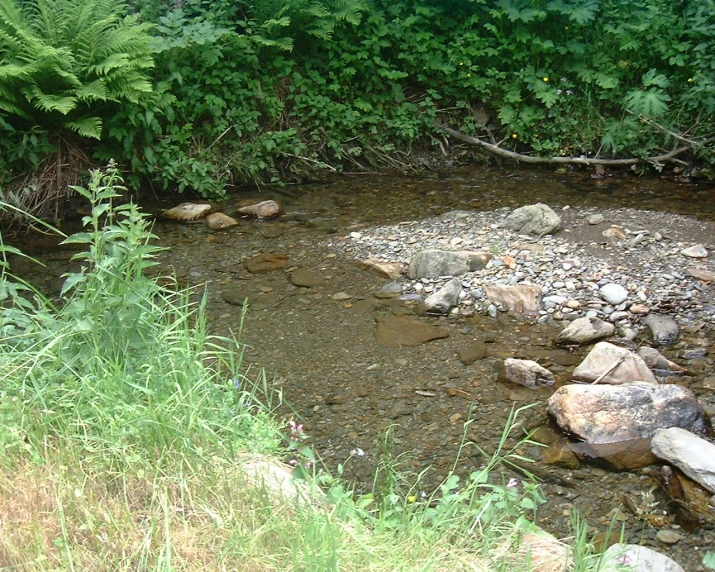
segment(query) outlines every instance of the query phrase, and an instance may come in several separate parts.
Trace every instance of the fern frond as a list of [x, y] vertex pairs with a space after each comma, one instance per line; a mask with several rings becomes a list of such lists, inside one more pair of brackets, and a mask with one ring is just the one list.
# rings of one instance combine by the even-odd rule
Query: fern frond
[[102, 120], [98, 117], [86, 117], [76, 121], [67, 121], [64, 125], [72, 131], [83, 137], [97, 139], [101, 139], [102, 127]]
[[37, 85], [31, 85], [22, 88], [20, 91], [26, 97], [28, 101], [32, 103], [39, 109], [46, 112], [56, 111], [64, 115], [66, 115], [76, 107], [77, 101], [75, 97], [69, 96], [61, 96], [44, 93]]

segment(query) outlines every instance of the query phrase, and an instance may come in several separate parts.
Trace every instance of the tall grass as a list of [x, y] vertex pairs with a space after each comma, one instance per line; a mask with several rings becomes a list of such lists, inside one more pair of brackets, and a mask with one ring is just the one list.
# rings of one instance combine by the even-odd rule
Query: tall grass
[[147, 218], [132, 204], [114, 205], [121, 182], [112, 163], [104, 172], [94, 172], [88, 187], [75, 189], [93, 203], [83, 231], [64, 240], [80, 247], [81, 271], [66, 276], [59, 308], [8, 273], [8, 255], [19, 253], [0, 242], [0, 367], [3, 373], [0, 401], [0, 568], [23, 570], [308, 570], [528, 570], [531, 556], [519, 543], [539, 500], [538, 490], [528, 478], [520, 482], [494, 479], [503, 463], [517, 458], [515, 449], [505, 450], [506, 439], [517, 424], [515, 413], [505, 430], [498, 450], [464, 481], [451, 474], [435, 493], [422, 495], [401, 476], [386, 435], [373, 493], [357, 496], [340, 480], [306, 462], [297, 466], [307, 483], [299, 496], [277, 495], [269, 482], [246, 471], [246, 459], [258, 459], [275, 472], [286, 471], [277, 459], [289, 449], [314, 461], [316, 455], [286, 437], [263, 398], [271, 393], [264, 376], [252, 381], [241, 372], [241, 349], [234, 339], [214, 337], [207, 330], [205, 293], [146, 277], [157, 253]]

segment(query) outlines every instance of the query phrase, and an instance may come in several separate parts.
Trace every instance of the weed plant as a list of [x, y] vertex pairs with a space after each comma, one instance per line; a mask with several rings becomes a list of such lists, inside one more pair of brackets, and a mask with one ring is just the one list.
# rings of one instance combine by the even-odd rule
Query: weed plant
[[[80, 245], [81, 271], [66, 275], [60, 308], [9, 274], [8, 257], [20, 252], [0, 242], [0, 367], [3, 373], [0, 403], [0, 568], [24, 570], [386, 570], [527, 570], [530, 557], [517, 546], [541, 497], [532, 480], [499, 480], [501, 465], [524, 460], [504, 443], [517, 425], [515, 412], [505, 429], [498, 449], [463, 482], [452, 473], [433, 494], [419, 494], [419, 478], [412, 486], [400, 473], [386, 434], [373, 492], [357, 497], [341, 479], [318, 469], [317, 457], [305, 445], [301, 426], [293, 423], [284, 437], [266, 398], [272, 394], [264, 376], [255, 381], [242, 374], [240, 348], [233, 339], [210, 336], [206, 323], [206, 296], [196, 290], [166, 287], [146, 275], [158, 252], [147, 218], [132, 204], [114, 205], [122, 181], [112, 163], [104, 172], [93, 172], [88, 187], [75, 189], [92, 202], [92, 212], [84, 221], [86, 230], [65, 239], [65, 244]], [[294, 473], [306, 481], [295, 496], [277, 496], [267, 479], [249, 478], [241, 463], [258, 457], [287, 479], [290, 475], [275, 458], [289, 451], [300, 458]]]

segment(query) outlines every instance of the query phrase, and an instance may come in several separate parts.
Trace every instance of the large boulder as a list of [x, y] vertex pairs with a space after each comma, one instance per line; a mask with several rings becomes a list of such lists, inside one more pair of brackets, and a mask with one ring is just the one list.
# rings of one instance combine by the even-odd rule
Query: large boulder
[[692, 479], [715, 495], [715, 445], [686, 430], [676, 427], [670, 427], [657, 430], [651, 442], [651, 451], [658, 457], [675, 465]]
[[582, 362], [574, 370], [572, 376], [573, 380], [592, 383], [598, 379], [598, 383], [615, 385], [639, 381], [657, 384], [655, 377], [641, 357], [627, 349], [605, 342], [598, 342]]
[[537, 204], [525, 206], [514, 210], [504, 221], [503, 226], [508, 229], [521, 234], [531, 234], [541, 236], [555, 232], [559, 227], [561, 223], [560, 217], [548, 206], [538, 202]]
[[503, 306], [508, 310], [523, 314], [537, 314], [540, 308], [541, 296], [541, 287], [534, 285], [520, 284], [518, 285], [484, 285], [483, 289], [486, 296], [492, 302]]
[[581, 344], [586, 344], [609, 337], [615, 333], [615, 325], [595, 317], [582, 317], [574, 320], [559, 334], [556, 340], [556, 344], [560, 345]]
[[484, 268], [491, 258], [491, 254], [482, 253], [471, 251], [448, 251], [437, 249], [426, 249], [416, 253], [410, 258], [408, 273], [409, 279], [432, 278], [443, 276], [457, 276]]
[[684, 387], [676, 385], [657, 385], [641, 382], [621, 385], [568, 385], [560, 387], [548, 400], [548, 410], [562, 429], [577, 438], [590, 443], [611, 443], [651, 438], [657, 429], [677, 427], [698, 433], [705, 431], [708, 422], [706, 414], [692, 391]]

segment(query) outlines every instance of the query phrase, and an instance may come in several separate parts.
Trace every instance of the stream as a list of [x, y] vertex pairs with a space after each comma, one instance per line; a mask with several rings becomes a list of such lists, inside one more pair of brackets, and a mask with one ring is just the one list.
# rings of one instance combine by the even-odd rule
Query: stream
[[[389, 281], [340, 251], [340, 241], [378, 226], [428, 220], [453, 211], [491, 211], [541, 202], [558, 211], [568, 208], [597, 213], [601, 210], [634, 209], [691, 216], [695, 239], [713, 246], [715, 240], [701, 224], [715, 222], [715, 191], [712, 184], [637, 177], [629, 173], [594, 179], [586, 172], [563, 172], [479, 167], [426, 178], [369, 175], [338, 177], [327, 183], [239, 192], [218, 207], [231, 216], [237, 205], [273, 198], [284, 208], [280, 218], [262, 222], [241, 220], [237, 227], [214, 232], [200, 222], [181, 224], [157, 218], [154, 231], [165, 250], [160, 257], [162, 273], [172, 270], [183, 284], [208, 285], [210, 326], [215, 334], [236, 335], [246, 346], [244, 361], [249, 379], [263, 370], [274, 390], [267, 395], [281, 418], [303, 423], [310, 445], [331, 473], [341, 464], [345, 477], [360, 492], [370, 491], [377, 464], [389, 457], [412, 485], [417, 475], [423, 476], [415, 491], [431, 492], [452, 469], [464, 477], [484, 463], [483, 451], [494, 452], [512, 409], [535, 404], [521, 412], [506, 446], [511, 447], [530, 430], [552, 443], [556, 431], [547, 417], [545, 402], [589, 350], [553, 348], [554, 326], [509, 313], [419, 317], [448, 331], [450, 336], [413, 347], [388, 347], [375, 340], [375, 320], [388, 314], [414, 316], [414, 307], [393, 296], [374, 296]], [[645, 544], [676, 559], [686, 570], [697, 570], [704, 552], [715, 545], [714, 526], [681, 527], [670, 513], [659, 521], [644, 519], [640, 513], [670, 512], [657, 483], [657, 467], [618, 472], [597, 461], [585, 462], [551, 447], [526, 446], [518, 451], [536, 462], [528, 467], [541, 481], [548, 502], [538, 508], [536, 522], [559, 538], [569, 536], [571, 512], [576, 508], [601, 542], [611, 521], [624, 525], [626, 542]], [[30, 234], [14, 239], [23, 250], [49, 264], [40, 274], [21, 261], [18, 273], [30, 277], [41, 290], [56, 296], [72, 253], [46, 237]], [[710, 347], [708, 355], [677, 382], [692, 387], [708, 411], [714, 411], [713, 324], [685, 331], [682, 343]], [[557, 378], [556, 386], [530, 389], [499, 380], [499, 366], [509, 356], [546, 362]], [[268, 252], [288, 257], [284, 268], [251, 274], [245, 267], [245, 261]], [[158, 214], [188, 197], [145, 197], [141, 202], [144, 211]], [[300, 267], [321, 278], [311, 287], [294, 286], [289, 275]], [[484, 356], [467, 366], [461, 361], [459, 351], [476, 342], [484, 346]], [[680, 531], [680, 539], [671, 545], [656, 539], [656, 533], [664, 526]], [[241, 303], [247, 298], [249, 307], [243, 320]], [[516, 470], [506, 477], [523, 478]]]

